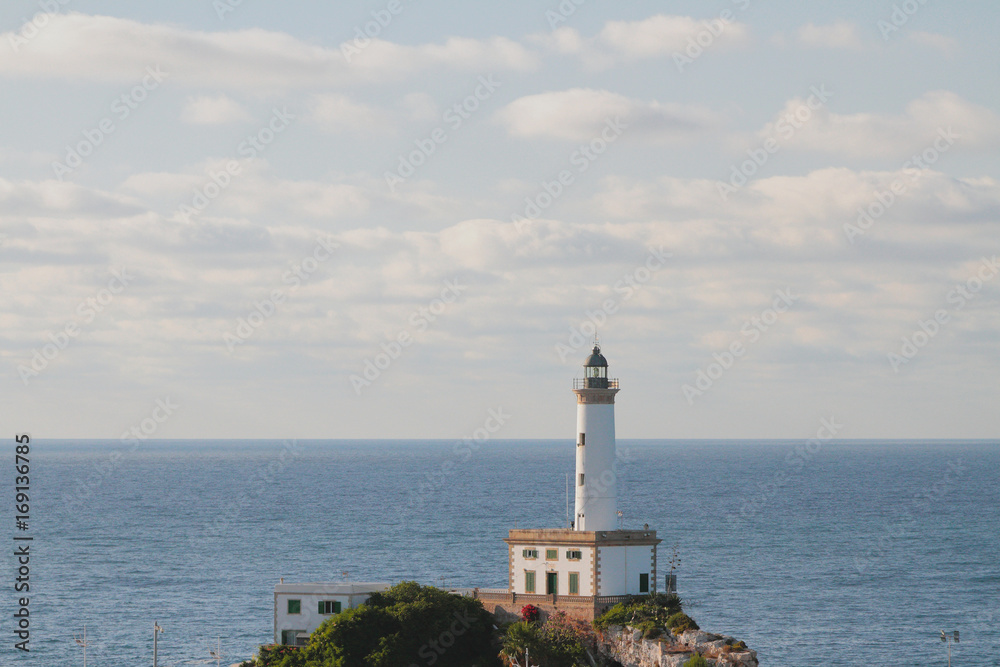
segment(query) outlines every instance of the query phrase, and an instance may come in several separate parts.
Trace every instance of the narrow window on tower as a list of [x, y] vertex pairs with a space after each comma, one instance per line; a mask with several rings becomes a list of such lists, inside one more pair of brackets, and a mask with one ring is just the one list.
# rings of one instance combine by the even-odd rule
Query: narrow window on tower
[[649, 573], [641, 573], [639, 576], [639, 593], [649, 593]]
[[584, 486], [584, 481], [585, 477], [583, 472], [579, 474], [578, 486]]
[[585, 446], [585, 433], [580, 433], [579, 435], [578, 442], [578, 446]]

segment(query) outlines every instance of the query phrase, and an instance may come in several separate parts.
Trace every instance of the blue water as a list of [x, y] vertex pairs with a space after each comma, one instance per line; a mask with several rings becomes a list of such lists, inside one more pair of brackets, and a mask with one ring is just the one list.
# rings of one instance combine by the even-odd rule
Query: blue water
[[[505, 587], [507, 529], [564, 525], [566, 472], [572, 474], [574, 445], [569, 441], [489, 441], [467, 459], [451, 442], [237, 441], [152, 441], [134, 449], [117, 441], [37, 441], [32, 444], [31, 655], [13, 650], [14, 560], [11, 547], [0, 560], [0, 664], [51, 667], [82, 664], [82, 652], [72, 641], [87, 623], [89, 666], [151, 666], [153, 620], [166, 629], [160, 637], [160, 665], [179, 665], [206, 658], [220, 636], [226, 665], [250, 656], [259, 643], [271, 641], [273, 585], [283, 576], [289, 581], [365, 580], [416, 580], [430, 584]], [[954, 647], [953, 665], [1000, 665], [1000, 443], [979, 441], [843, 442], [806, 450], [797, 441], [621, 441], [620, 502], [627, 528], [649, 523], [663, 540], [659, 562], [667, 562], [675, 544], [680, 555], [679, 588], [688, 610], [704, 628], [738, 636], [758, 651], [762, 665], [938, 665], [947, 659], [938, 631], [960, 629], [962, 642]], [[13, 527], [13, 462], [0, 475], [7, 525]]]

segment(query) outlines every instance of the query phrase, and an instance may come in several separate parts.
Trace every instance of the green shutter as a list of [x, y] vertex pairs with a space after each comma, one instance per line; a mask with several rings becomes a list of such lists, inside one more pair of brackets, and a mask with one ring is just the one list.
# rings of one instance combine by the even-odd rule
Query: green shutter
[[342, 607], [342, 603], [339, 601], [335, 601], [333, 604], [333, 609], [334, 613], [338, 614], [341, 613]]
[[573, 595], [579, 594], [579, 574], [575, 573], [569, 573], [569, 593]]
[[526, 593], [535, 593], [535, 572], [525, 572], [525, 587]]
[[639, 591], [642, 593], [647, 593], [649, 590], [649, 574], [647, 573], [640, 574]]
[[287, 606], [288, 614], [301, 614], [301, 600], [294, 600], [290, 599]]

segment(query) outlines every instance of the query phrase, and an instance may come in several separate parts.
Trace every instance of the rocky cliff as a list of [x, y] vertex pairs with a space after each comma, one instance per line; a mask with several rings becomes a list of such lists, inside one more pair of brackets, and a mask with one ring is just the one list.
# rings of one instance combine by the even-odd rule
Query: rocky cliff
[[678, 636], [668, 634], [656, 638], [644, 639], [641, 631], [630, 627], [612, 626], [598, 635], [599, 647], [603, 654], [616, 660], [626, 667], [680, 667], [697, 652], [705, 657], [709, 664], [719, 667], [757, 667], [758, 663], [755, 651], [747, 649], [744, 644], [731, 637], [694, 630], [687, 631]]

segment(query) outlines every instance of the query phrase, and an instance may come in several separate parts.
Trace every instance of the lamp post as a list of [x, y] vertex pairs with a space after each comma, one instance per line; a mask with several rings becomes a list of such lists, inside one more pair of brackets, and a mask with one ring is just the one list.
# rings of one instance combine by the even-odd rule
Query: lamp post
[[221, 651], [221, 636], [217, 638], [217, 647], [215, 651], [210, 650], [209, 652], [211, 656], [215, 659], [217, 663], [217, 667], [221, 664], [221, 660], [223, 655]]
[[86, 624], [84, 624], [83, 631], [83, 635], [82, 639], [74, 636], [75, 643], [83, 649], [83, 657], [84, 661], [83, 663], [84, 667], [86, 667], [87, 663], [87, 647], [90, 645], [86, 638]]
[[948, 666], [951, 667], [951, 644], [960, 642], [959, 631], [955, 630], [952, 634], [946, 634], [942, 629], [940, 636], [941, 641], [947, 643], [948, 647]]
[[158, 634], [164, 632], [162, 627], [158, 626], [158, 622], [154, 621], [154, 667], [158, 667]]

